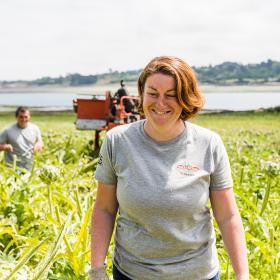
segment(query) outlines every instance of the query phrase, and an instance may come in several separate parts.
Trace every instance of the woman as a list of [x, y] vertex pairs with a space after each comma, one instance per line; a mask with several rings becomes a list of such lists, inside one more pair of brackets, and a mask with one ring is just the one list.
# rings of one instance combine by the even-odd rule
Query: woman
[[237, 279], [249, 279], [246, 245], [242, 223], [234, 198], [230, 168], [226, 151], [220, 138], [216, 133], [188, 122], [203, 106], [204, 101], [199, 89], [195, 75], [190, 66], [180, 59], [175, 57], [164, 56], [155, 58], [145, 68], [138, 79], [138, 89], [141, 100], [141, 109], [145, 115], [146, 119], [131, 124], [120, 126], [108, 132], [101, 149], [99, 164], [94, 175], [98, 182], [98, 191], [93, 213], [92, 226], [92, 238], [91, 279], [107, 279], [104, 262], [113, 230], [117, 212], [120, 211], [116, 224], [113, 275], [115, 280], [128, 279], [150, 280], [154, 279], [169, 280], [219, 279], [219, 266], [215, 242], [215, 236], [210, 212], [207, 206], [208, 198], [210, 198], [212, 208], [230, 257]]

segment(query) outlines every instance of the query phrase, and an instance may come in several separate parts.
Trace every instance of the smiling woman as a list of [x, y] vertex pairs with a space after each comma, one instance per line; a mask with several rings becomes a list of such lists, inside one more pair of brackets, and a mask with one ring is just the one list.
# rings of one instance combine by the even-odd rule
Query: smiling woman
[[179, 59], [171, 57], [160, 57], [151, 61], [141, 74], [138, 81], [138, 91], [141, 98], [141, 107], [147, 119], [145, 124], [145, 128], [149, 135], [159, 141], [165, 141], [174, 138], [183, 132], [185, 126], [184, 121], [194, 116], [197, 112], [201, 110], [204, 104], [204, 99], [200, 92], [194, 73], [191, 67]]
[[174, 78], [168, 75], [158, 73], [150, 76], [147, 80], [145, 86], [143, 97], [143, 104], [142, 104], [144, 113], [147, 119], [144, 126], [145, 130], [151, 137], [160, 141], [166, 141], [172, 139], [176, 137], [183, 132], [184, 128], [184, 122], [179, 118], [182, 112], [182, 108], [178, 102], [175, 89], [175, 82]]
[[215, 235], [208, 203], [210, 199], [213, 212], [219, 226], [235, 272], [237, 280], [248, 280], [249, 276], [246, 252], [246, 245], [242, 223], [234, 198], [230, 166], [226, 150], [220, 137], [216, 133], [188, 122], [203, 107], [204, 99], [200, 92], [195, 75], [190, 66], [178, 57], [156, 57], [145, 67], [138, 80], [138, 89], [141, 100], [141, 107], [146, 119], [114, 128], [108, 132], [101, 148], [99, 161], [95, 174], [98, 184], [98, 189], [92, 219], [92, 233], [91, 280], [107, 280], [104, 263], [118, 211], [113, 262], [113, 275], [115, 280], [139, 279], [152, 280], [156, 279], [167, 280], [219, 279], [219, 264], [215, 241]]

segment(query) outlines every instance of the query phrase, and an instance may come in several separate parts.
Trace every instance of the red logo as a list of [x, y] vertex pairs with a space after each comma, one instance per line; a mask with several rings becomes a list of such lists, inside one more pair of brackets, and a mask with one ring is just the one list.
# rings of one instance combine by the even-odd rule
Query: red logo
[[200, 167], [195, 166], [197, 165], [187, 164], [177, 164], [176, 168], [182, 170], [182, 171], [193, 172], [191, 171], [195, 172], [201, 169], [198, 168]]

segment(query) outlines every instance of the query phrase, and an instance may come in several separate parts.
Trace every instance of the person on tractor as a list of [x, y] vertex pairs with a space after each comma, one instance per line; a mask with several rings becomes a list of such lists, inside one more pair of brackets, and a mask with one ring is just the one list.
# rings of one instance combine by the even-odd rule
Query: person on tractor
[[[124, 96], [129, 96], [129, 94], [125, 85], [124, 80], [121, 80], [120, 83], [121, 86], [115, 94], [114, 96], [115, 100], [116, 98], [117, 104], [120, 104], [121, 98]], [[126, 99], [125, 98], [124, 103], [125, 111], [128, 113], [132, 112], [135, 106], [135, 105], [132, 100]]]

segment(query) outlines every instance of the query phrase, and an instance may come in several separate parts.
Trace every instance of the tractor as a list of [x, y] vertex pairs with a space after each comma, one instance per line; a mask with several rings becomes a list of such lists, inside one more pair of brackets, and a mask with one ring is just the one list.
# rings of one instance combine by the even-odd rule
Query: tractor
[[95, 136], [94, 145], [95, 149], [99, 149], [99, 136], [101, 131], [107, 131], [116, 126], [133, 122], [141, 119], [142, 117], [138, 111], [138, 107], [140, 98], [136, 96], [130, 96], [126, 95], [122, 96], [116, 96], [112, 97], [110, 91], [106, 91], [104, 95], [94, 95], [79, 97], [73, 100], [73, 105], [74, 111], [77, 116], [75, 124], [77, 129], [82, 130], [95, 130]]

